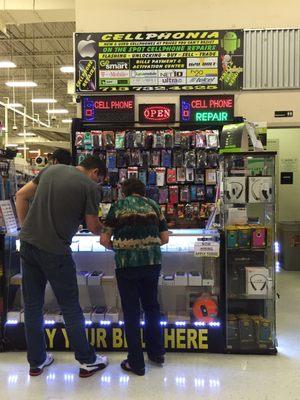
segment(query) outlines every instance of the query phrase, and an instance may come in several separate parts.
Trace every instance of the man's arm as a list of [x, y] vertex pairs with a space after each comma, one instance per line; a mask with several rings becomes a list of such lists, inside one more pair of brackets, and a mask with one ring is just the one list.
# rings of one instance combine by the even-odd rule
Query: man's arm
[[103, 225], [101, 224], [97, 215], [86, 215], [85, 218], [86, 224], [89, 231], [96, 235], [100, 235], [102, 230]]
[[104, 246], [105, 248], [109, 249], [113, 249], [113, 246], [111, 238], [112, 236], [112, 231], [104, 231], [106, 232], [102, 232], [100, 238], [100, 244]]
[[27, 215], [29, 207], [29, 203], [33, 198], [37, 189], [37, 184], [36, 184], [32, 181], [28, 183], [23, 187], [16, 193], [16, 208], [19, 221], [21, 228], [23, 224]]

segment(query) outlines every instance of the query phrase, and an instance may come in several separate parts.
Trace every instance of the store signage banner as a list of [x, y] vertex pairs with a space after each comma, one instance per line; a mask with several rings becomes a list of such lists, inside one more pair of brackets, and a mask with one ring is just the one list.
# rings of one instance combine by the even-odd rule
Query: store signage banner
[[84, 122], [129, 122], [134, 123], [134, 96], [129, 95], [125, 96], [120, 96], [117, 95], [113, 96], [105, 96], [83, 97], [82, 102], [82, 118]]
[[234, 121], [234, 95], [201, 95], [197, 96], [180, 96], [180, 122], [190, 122], [209, 125], [218, 125]]
[[151, 123], [153, 124], [158, 123], [171, 123], [175, 122], [175, 104], [139, 104], [139, 123]]
[[156, 91], [183, 91], [195, 90], [199, 91], [238, 90], [242, 89], [243, 75], [243, 56], [244, 34], [242, 30], [228, 30], [212, 31], [174, 31], [152, 32], [98, 33], [76, 33], [74, 40], [75, 66], [75, 84], [76, 92], [97, 92]]
[[[215, 352], [223, 352], [223, 331], [221, 327], [212, 327], [208, 326], [202, 328], [190, 326], [177, 327], [174, 325], [168, 325], [164, 330], [164, 343], [166, 351], [176, 351]], [[118, 323], [114, 323], [109, 326], [100, 326], [96, 324], [86, 328], [86, 334], [90, 344], [97, 350], [119, 351], [123, 351], [127, 349], [127, 344], [124, 330], [124, 326], [120, 326]], [[56, 326], [45, 328], [45, 338], [48, 350], [71, 350], [70, 343], [66, 330], [63, 324], [56, 324]], [[12, 326], [6, 326], [6, 337], [8, 340], [8, 349], [13, 350], [13, 349], [22, 350], [26, 349], [26, 344], [24, 328], [24, 323]], [[141, 343], [143, 348], [145, 348], [144, 333], [144, 329], [141, 327]]]

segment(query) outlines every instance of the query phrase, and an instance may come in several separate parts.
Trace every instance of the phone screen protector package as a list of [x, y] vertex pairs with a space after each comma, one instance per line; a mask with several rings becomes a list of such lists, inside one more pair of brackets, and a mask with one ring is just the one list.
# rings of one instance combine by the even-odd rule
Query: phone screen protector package
[[144, 136], [142, 131], [135, 131], [134, 138], [134, 147], [139, 148], [144, 147]]
[[101, 140], [101, 131], [91, 131], [92, 137], [92, 144], [94, 149], [98, 149], [101, 148], [102, 145]]
[[133, 149], [134, 147], [135, 133], [132, 131], [127, 131], [125, 137], [125, 147], [128, 149]]
[[177, 168], [177, 182], [185, 182], [186, 176], [185, 172], [185, 168], [183, 167], [179, 167], [181, 168]]
[[196, 148], [200, 148], [205, 149], [206, 147], [206, 133], [203, 131], [196, 131]]
[[164, 140], [165, 148], [172, 148], [173, 146], [173, 130], [168, 130], [164, 132]]
[[192, 168], [186, 168], [186, 181], [189, 182], [194, 182], [194, 169]]
[[116, 151], [108, 151], [107, 153], [106, 164], [108, 169], [111, 170], [116, 168], [116, 160], [117, 156]]
[[168, 188], [166, 187], [161, 187], [163, 188], [159, 188], [159, 204], [164, 204], [168, 203]]
[[183, 165], [183, 154], [182, 150], [177, 149], [173, 151], [173, 165], [176, 167], [182, 167]]
[[167, 182], [168, 184], [172, 184], [177, 183], [177, 181], [176, 168], [168, 168], [167, 171]]
[[172, 151], [170, 150], [162, 150], [162, 166], [167, 167], [171, 167], [172, 165]]
[[207, 130], [206, 132], [206, 136], [207, 148], [217, 149], [219, 146], [219, 131], [217, 130]]
[[161, 156], [161, 151], [159, 150], [152, 150], [151, 155], [151, 165], [154, 166], [160, 166]]
[[78, 147], [82, 147], [83, 145], [84, 136], [84, 132], [76, 132], [75, 139], [75, 146]]
[[195, 168], [196, 166], [196, 155], [195, 150], [190, 150], [185, 153], [185, 166], [189, 168]]

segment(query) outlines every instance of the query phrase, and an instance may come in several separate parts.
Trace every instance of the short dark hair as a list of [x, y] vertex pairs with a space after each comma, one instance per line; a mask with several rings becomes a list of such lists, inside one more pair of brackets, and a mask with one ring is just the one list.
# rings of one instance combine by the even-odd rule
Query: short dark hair
[[96, 156], [88, 155], [84, 160], [80, 162], [79, 166], [80, 166], [87, 170], [98, 169], [101, 176], [105, 176], [106, 174], [106, 165], [104, 161], [97, 157]]
[[55, 161], [56, 160], [59, 164], [70, 165], [72, 160], [71, 152], [65, 149], [59, 148], [53, 152], [52, 157], [53, 161]]
[[136, 178], [130, 178], [122, 183], [122, 192], [125, 196], [126, 197], [131, 195], [136, 194], [143, 196], [145, 196], [146, 192], [146, 187], [143, 182], [139, 180]]

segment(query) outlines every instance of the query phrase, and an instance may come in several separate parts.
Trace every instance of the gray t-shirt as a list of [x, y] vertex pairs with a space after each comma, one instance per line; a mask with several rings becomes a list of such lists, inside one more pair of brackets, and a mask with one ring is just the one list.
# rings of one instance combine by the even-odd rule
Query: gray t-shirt
[[71, 252], [70, 246], [73, 237], [76, 233], [79, 225], [83, 220], [85, 215], [98, 215], [98, 210], [100, 199], [100, 193], [96, 184], [83, 173], [72, 166], [60, 165], [55, 165], [47, 168], [34, 179], [34, 183], [38, 185], [34, 199], [25, 220], [21, 230], [20, 239], [37, 247], [38, 248], [54, 254], [67, 254]]

